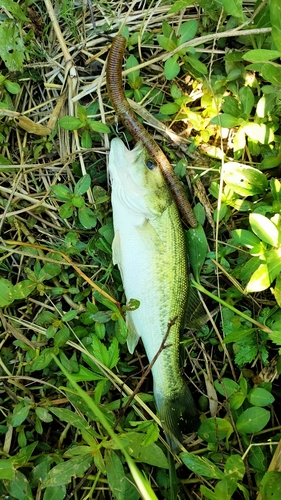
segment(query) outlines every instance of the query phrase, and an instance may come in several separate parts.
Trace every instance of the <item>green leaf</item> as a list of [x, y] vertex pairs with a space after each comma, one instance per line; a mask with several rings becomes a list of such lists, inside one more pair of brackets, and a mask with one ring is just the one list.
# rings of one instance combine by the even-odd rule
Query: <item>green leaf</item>
[[15, 475], [14, 479], [10, 481], [5, 485], [6, 487], [7, 492], [11, 495], [11, 498], [19, 500], [34, 500], [29, 482], [24, 474], [17, 470], [16, 472], [15, 470]]
[[15, 285], [13, 288], [13, 293], [14, 299], [20, 299], [25, 298], [32, 293], [32, 292], [36, 287], [36, 283], [33, 282], [29, 280], [23, 280]]
[[231, 96], [225, 96], [222, 105], [222, 109], [224, 113], [238, 118], [240, 116], [241, 112], [240, 108], [239, 107], [237, 99]]
[[10, 93], [15, 95], [19, 93], [21, 89], [20, 85], [18, 83], [10, 81], [11, 80], [5, 80], [4, 85], [7, 91]]
[[53, 487], [50, 486], [45, 489], [43, 497], [43, 500], [64, 500], [66, 497], [66, 487], [63, 485], [59, 486]]
[[82, 148], [89, 149], [92, 147], [92, 140], [90, 132], [88, 130], [84, 130], [81, 137], [81, 144]]
[[255, 330], [254, 328], [240, 328], [232, 332], [227, 334], [223, 341], [224, 344], [227, 344], [232, 342], [236, 342], [243, 339], [252, 334]]
[[173, 50], [177, 47], [174, 41], [170, 38], [165, 36], [160, 35], [156, 37], [159, 44], [162, 48], [168, 52], [174, 51]]
[[242, 434], [251, 434], [256, 433], [262, 430], [266, 426], [270, 419], [270, 413], [269, 411], [259, 407], [253, 407], [255, 408], [250, 408], [244, 411], [238, 418], [236, 423], [237, 431]]
[[168, 14], [179, 12], [181, 10], [192, 4], [194, 2], [191, 0], [177, 0], [168, 12]]
[[167, 80], [171, 80], [177, 76], [179, 74], [180, 70], [180, 66], [178, 62], [177, 63], [178, 56], [179, 55], [175, 54], [166, 61], [164, 65], [164, 73]]
[[281, 66], [278, 65], [278, 66], [268, 63], [264, 64], [263, 64], [260, 70], [262, 77], [267, 81], [277, 86], [280, 85], [281, 77]]
[[105, 462], [108, 481], [110, 489], [117, 500], [123, 500], [127, 499], [134, 500], [139, 500], [139, 494], [137, 490], [130, 480], [127, 474], [125, 474], [124, 468], [120, 459], [116, 453], [112, 450], [106, 450], [105, 455]]
[[13, 413], [12, 420], [11, 418], [11, 423], [13, 427], [17, 427], [23, 423], [26, 419], [32, 406], [33, 405], [23, 405], [21, 402], [20, 404], [15, 406]]
[[264, 124], [253, 123], [249, 123], [249, 124], [243, 126], [243, 130], [251, 139], [255, 141], [259, 141], [262, 144], [269, 144], [274, 141], [274, 132], [270, 125]]
[[233, 428], [230, 422], [224, 419], [218, 418], [213, 417], [206, 420], [201, 424], [198, 433], [199, 437], [205, 441], [209, 443], [217, 443], [217, 441], [227, 438], [233, 433]]
[[194, 274], [195, 279], [199, 282], [201, 269], [205, 261], [206, 256], [208, 247], [207, 239], [203, 227], [199, 223], [196, 228], [191, 228], [187, 231], [186, 235], [187, 241], [187, 245], [190, 262], [191, 267]]
[[236, 229], [231, 232], [231, 234], [234, 240], [236, 245], [240, 245], [244, 246], [248, 248], [252, 248], [260, 243], [260, 240], [250, 231], [242, 229]]
[[239, 96], [242, 109], [242, 112], [246, 114], [247, 117], [249, 117], [251, 113], [255, 101], [253, 92], [249, 86], [243, 86], [239, 91]]
[[181, 25], [178, 31], [178, 35], [180, 36], [179, 43], [180, 44], [182, 44], [194, 38], [197, 32], [198, 28], [198, 21], [196, 20], [190, 20], [181, 24]]
[[249, 221], [252, 229], [255, 234], [263, 241], [273, 246], [278, 246], [278, 241], [279, 233], [277, 228], [273, 222], [272, 222], [266, 217], [258, 213], [251, 213], [249, 217]]
[[39, 419], [44, 422], [48, 423], [53, 421], [53, 417], [52, 416], [49, 412], [47, 408], [41, 407], [37, 407], [35, 410], [35, 412]]
[[257, 387], [259, 388], [254, 388], [249, 392], [248, 397], [249, 402], [253, 405], [262, 407], [270, 405], [275, 401], [275, 399], [271, 393], [265, 389], [261, 388]]
[[236, 382], [231, 379], [227, 378], [222, 378], [221, 381], [217, 380], [216, 380], [214, 384], [217, 391], [222, 395], [228, 398], [234, 394], [235, 392], [240, 391], [240, 387]]
[[66, 130], [70, 131], [77, 130], [83, 126], [79, 118], [71, 116], [64, 116], [66, 117], [62, 117], [58, 122], [61, 127]]
[[[94, 430], [83, 417], [72, 411], [67, 409], [50, 407], [49, 410], [52, 413], [59, 419], [63, 422], [65, 422], [78, 429], [84, 434], [86, 430], [90, 435], [94, 437], [98, 437], [98, 435]], [[72, 378], [73, 378], [75, 374], [72, 374]]]
[[223, 472], [213, 463], [204, 457], [200, 457], [188, 452], [184, 452], [179, 454], [180, 457], [185, 465], [194, 473], [198, 475], [212, 479], [222, 479], [224, 476]]
[[52, 360], [53, 348], [44, 348], [44, 349], [40, 355], [34, 360], [31, 366], [31, 372], [39, 370], [43, 370], [45, 368], [50, 364]]
[[54, 347], [55, 345], [58, 349], [59, 348], [66, 344], [70, 337], [70, 332], [68, 328], [66, 327], [65, 327], [61, 329], [55, 334], [54, 341]]
[[256, 271], [254, 272], [249, 281], [246, 288], [246, 293], [250, 293], [262, 291], [266, 289], [270, 286], [271, 282], [269, 275], [267, 264], [260, 264], [260, 265]]
[[83, 207], [78, 209], [78, 217], [81, 224], [87, 229], [91, 229], [95, 227], [97, 223], [97, 218], [91, 209], [85, 206]]
[[58, 200], [63, 201], [70, 201], [73, 195], [69, 188], [66, 186], [62, 184], [58, 184], [51, 187], [51, 192]]
[[14, 287], [10, 281], [3, 278], [0, 278], [0, 306], [1, 308], [5, 307], [9, 305], [14, 301], [13, 290]]
[[71, 200], [61, 206], [59, 210], [59, 215], [60, 215], [62, 219], [67, 219], [71, 217], [73, 215], [74, 207]]
[[85, 472], [87, 471], [91, 464], [93, 458], [91, 453], [80, 456], [76, 456], [64, 462], [59, 464], [52, 468], [48, 474], [46, 479], [42, 483], [41, 487], [44, 488], [50, 486], [54, 487], [68, 484], [71, 480], [72, 477], [82, 477]]
[[74, 191], [75, 196], [79, 196], [82, 195], [87, 192], [87, 191], [90, 187], [91, 183], [91, 178], [89, 174], [85, 174], [82, 178], [81, 177], [75, 186]]
[[[140, 70], [139, 69], [135, 69], [135, 70], [130, 72], [128, 75], [128, 79], [131, 85], [134, 85], [135, 83], [138, 79], [140, 74]], [[126, 69], [130, 69], [139, 65], [139, 63], [135, 56], [131, 55], [130, 55], [126, 62]]]
[[275, 50], [259, 49], [254, 49], [256, 50], [251, 50], [242, 56], [242, 59], [253, 62], [264, 62], [272, 60], [279, 59], [280, 57], [280, 52]]
[[270, 18], [272, 25], [272, 30], [271, 34], [275, 45], [280, 52], [281, 52], [281, 6], [279, 0], [271, 0], [270, 5]]
[[218, 125], [224, 128], [231, 128], [236, 126], [240, 124], [240, 119], [235, 116], [229, 115], [231, 114], [223, 113], [225, 114], [220, 114], [214, 117], [210, 120], [210, 123], [214, 125]]
[[240, 18], [244, 18], [242, 7], [242, 0], [221, 0], [222, 2], [222, 4], [225, 10], [228, 15]]
[[0, 480], [13, 480], [15, 476], [15, 470], [12, 463], [11, 459], [0, 459]]
[[101, 133], [103, 134], [107, 134], [111, 132], [110, 128], [105, 124], [104, 123], [93, 120], [89, 120], [88, 122], [90, 126], [91, 129], [95, 132]]
[[[24, 13], [22, 8], [15, 2], [11, 0], [1, 0], [1, 7], [6, 9], [6, 10], [12, 14], [18, 19], [22, 21], [30, 21], [30, 20]], [[3, 38], [2, 40], [2, 44], [4, 42]]]
[[261, 481], [260, 486], [260, 490], [262, 498], [262, 500], [280, 500], [281, 496], [281, 472], [279, 471], [269, 471], [264, 474], [264, 475]]
[[[1, 42], [0, 47], [0, 55], [9, 71], [21, 71], [24, 59], [24, 44], [21, 38], [20, 39], [19, 27], [10, 20], [1, 21], [0, 28], [0, 38]], [[2, 0], [5, 2], [10, 3], [11, 0]], [[21, 10], [19, 5], [16, 4], [19, 10]], [[13, 4], [15, 2], [11, 2]]]
[[268, 186], [268, 182], [266, 177], [263, 173], [256, 169], [236, 162], [229, 162], [224, 165], [223, 173], [223, 177], [226, 184], [235, 192], [242, 196], [252, 196], [256, 194], [263, 194]]
[[119, 360], [119, 353], [118, 342], [116, 338], [114, 337], [112, 340], [108, 349], [108, 368], [112, 369], [113, 368], [116, 366]]
[[234, 454], [227, 458], [227, 459], [224, 470], [224, 475], [231, 476], [231, 478], [236, 480], [237, 481], [242, 480], [245, 474], [245, 467], [242, 459], [240, 455], [236, 455]]
[[171, 115], [176, 113], [179, 111], [180, 107], [178, 104], [174, 103], [169, 103], [162, 105], [160, 108], [160, 113], [164, 114], [165, 115]]
[[199, 73], [203, 75], [205, 75], [208, 73], [208, 69], [207, 66], [200, 61], [194, 57], [190, 56], [186, 56], [185, 55], [184, 60], [189, 63], [192, 68], [193, 68]]

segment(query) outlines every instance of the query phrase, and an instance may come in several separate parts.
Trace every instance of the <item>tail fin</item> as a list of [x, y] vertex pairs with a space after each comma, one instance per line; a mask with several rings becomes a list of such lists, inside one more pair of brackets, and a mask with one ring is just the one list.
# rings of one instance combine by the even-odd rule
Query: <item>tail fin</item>
[[167, 441], [174, 453], [178, 452], [182, 441], [182, 432], [187, 433], [193, 432], [197, 430], [200, 424], [198, 412], [194, 401], [190, 391], [186, 383], [183, 380], [180, 389], [171, 394], [159, 390], [155, 386], [154, 393], [157, 408], [159, 413], [159, 417], [162, 422]]

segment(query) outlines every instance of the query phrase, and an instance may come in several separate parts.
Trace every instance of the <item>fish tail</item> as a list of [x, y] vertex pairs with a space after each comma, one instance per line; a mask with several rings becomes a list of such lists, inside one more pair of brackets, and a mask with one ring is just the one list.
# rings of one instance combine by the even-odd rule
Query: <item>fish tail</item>
[[158, 390], [155, 386], [154, 393], [157, 408], [163, 427], [167, 441], [173, 452], [176, 453], [180, 450], [180, 446], [182, 442], [182, 433], [188, 433], [196, 431], [200, 424], [198, 411], [191, 393], [187, 385], [183, 379], [180, 389], [168, 394], [162, 390]]

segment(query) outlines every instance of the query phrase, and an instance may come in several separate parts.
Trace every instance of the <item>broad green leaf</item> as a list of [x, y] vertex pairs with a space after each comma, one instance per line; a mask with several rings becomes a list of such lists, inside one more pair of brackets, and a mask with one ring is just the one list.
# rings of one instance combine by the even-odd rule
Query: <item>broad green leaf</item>
[[279, 235], [278, 230], [274, 223], [270, 221], [267, 217], [257, 213], [252, 213], [249, 217], [249, 221], [252, 229], [255, 234], [263, 241], [273, 246], [278, 246], [278, 239]]
[[223, 341], [224, 344], [227, 344], [232, 342], [236, 342], [252, 334], [255, 330], [254, 328], [239, 328], [231, 333], [227, 334]]
[[197, 456], [188, 452], [184, 452], [179, 454], [180, 457], [185, 465], [194, 473], [198, 475], [212, 479], [222, 479], [224, 476], [223, 472], [213, 463], [206, 458]]
[[60, 215], [62, 219], [67, 219], [71, 217], [73, 215], [74, 207], [71, 200], [61, 206], [59, 210], [59, 215]]
[[249, 124], [243, 126], [243, 130], [251, 139], [255, 141], [257, 140], [262, 144], [270, 144], [273, 140], [274, 142], [274, 132], [270, 125], [264, 124], [253, 123], [249, 123]]
[[92, 146], [92, 140], [90, 132], [88, 130], [84, 130], [81, 137], [81, 144], [82, 148], [86, 149], [90, 149]]
[[248, 459], [249, 463], [253, 466], [254, 470], [258, 471], [259, 472], [265, 472], [267, 468], [267, 461], [264, 453], [263, 452], [262, 446], [252, 446], [250, 450], [249, 449]]
[[95, 227], [97, 223], [97, 218], [96, 216], [91, 209], [85, 206], [83, 207], [78, 209], [78, 217], [81, 224], [87, 229], [91, 229]]
[[270, 18], [272, 25], [272, 30], [271, 34], [275, 45], [280, 52], [281, 52], [281, 6], [279, 0], [271, 0], [270, 5]]
[[44, 422], [51, 422], [53, 421], [53, 417], [52, 416], [49, 412], [47, 408], [41, 407], [37, 407], [35, 410], [35, 412], [39, 419], [43, 421]]
[[82, 195], [87, 192], [87, 191], [90, 187], [91, 183], [91, 178], [89, 174], [85, 174], [82, 178], [81, 177], [75, 186], [74, 191], [75, 196], [79, 196]]
[[253, 405], [262, 407], [267, 406], [272, 404], [275, 400], [274, 396], [268, 391], [265, 389], [261, 388], [257, 387], [259, 388], [254, 388], [249, 392], [248, 397], [249, 402]]
[[259, 488], [262, 496], [262, 500], [280, 500], [281, 496], [281, 472], [279, 471], [273, 471], [275, 470], [266, 472], [261, 481]]
[[242, 196], [252, 196], [256, 194], [263, 194], [266, 189], [267, 189], [268, 183], [266, 176], [263, 173], [256, 169], [236, 162], [229, 162], [224, 165], [223, 173], [223, 177], [226, 184], [235, 192]]
[[193, 19], [182, 23], [178, 31], [178, 35], [180, 36], [179, 44], [182, 44], [194, 38], [198, 29], [198, 21]]
[[272, 249], [264, 253], [264, 257], [266, 261], [267, 266], [270, 279], [271, 282], [280, 274], [281, 270], [281, 248], [277, 250]]
[[275, 287], [270, 289], [273, 294], [279, 307], [281, 307], [281, 275], [279, 275], [276, 280]]
[[178, 56], [179, 55], [175, 54], [166, 61], [164, 65], [164, 73], [167, 80], [171, 80], [177, 76], [179, 74], [180, 70], [180, 66], [178, 62], [177, 63]]
[[13, 480], [15, 476], [15, 470], [12, 463], [11, 459], [0, 459], [0, 480]]
[[187, 62], [199, 73], [203, 75], [205, 75], [208, 73], [208, 69], [207, 66], [200, 61], [194, 57], [190, 56], [185, 56], [184, 59]]
[[222, 0], [222, 4], [225, 10], [228, 15], [240, 18], [243, 18], [242, 4], [242, 0]]
[[172, 52], [175, 48], [176, 50], [176, 45], [174, 41], [170, 38], [165, 36], [160, 35], [156, 37], [159, 44], [162, 48], [168, 52]]
[[[94, 436], [97, 437], [98, 435], [85, 419], [73, 411], [67, 409], [61, 408], [59, 408], [49, 407], [49, 411], [52, 413], [63, 422], [65, 422], [80, 430], [82, 432], [87, 431], [90, 435], [94, 437]], [[75, 374], [72, 374], [73, 378]]]
[[177, 0], [168, 12], [168, 14], [179, 12], [181, 10], [192, 4], [193, 4], [193, 0]]
[[240, 119], [235, 116], [229, 115], [231, 114], [223, 113], [225, 114], [220, 114], [214, 117], [210, 120], [210, 123], [214, 125], [218, 125], [224, 128], [230, 128], [235, 127], [240, 124]]
[[80, 456], [76, 456], [57, 465], [52, 468], [48, 474], [46, 479], [42, 483], [41, 487], [45, 488], [49, 486], [55, 487], [57, 486], [66, 485], [70, 482], [72, 477], [82, 477], [84, 473], [88, 470], [92, 462], [93, 458], [91, 453]]
[[241, 113], [237, 99], [231, 96], [225, 96], [222, 105], [222, 109], [224, 113], [228, 114], [235, 117], [239, 117]]
[[1, 7], [6, 9], [6, 10], [12, 14], [18, 19], [22, 21], [30, 21], [30, 20], [24, 13], [22, 8], [17, 3], [12, 0], [1, 0]]
[[144, 463], [161, 468], [168, 469], [168, 462], [166, 457], [164, 453], [160, 447], [155, 443], [148, 444], [147, 446], [143, 446], [144, 435], [140, 433], [130, 433], [129, 440], [129, 445], [128, 449], [133, 457], [137, 462]]
[[6, 483], [6, 489], [9, 494], [13, 499], [22, 500], [34, 500], [29, 482], [26, 477], [23, 473], [17, 470], [16, 472], [15, 470], [15, 478], [10, 481]]
[[280, 52], [275, 50], [259, 49], [254, 49], [256, 50], [251, 50], [242, 56], [243, 59], [247, 61], [258, 62], [264, 62], [272, 60], [279, 59], [280, 57]]
[[125, 474], [124, 468], [120, 459], [116, 453], [112, 450], [106, 450], [105, 455], [105, 461], [107, 476], [110, 488], [116, 500], [124, 500], [128, 499], [133, 500], [139, 500], [139, 493], [138, 491], [128, 476], [127, 471]]
[[253, 274], [248, 283], [246, 289], [246, 293], [252, 293], [262, 291], [266, 289], [270, 286], [271, 283], [269, 275], [268, 270], [267, 264], [261, 264], [258, 268]]
[[0, 278], [0, 309], [9, 305], [14, 301], [13, 290], [14, 287], [10, 281], [3, 278]]
[[281, 66], [278, 65], [278, 66], [268, 63], [265, 64], [264, 63], [260, 69], [260, 70], [262, 77], [267, 81], [277, 86], [280, 84], [281, 78]]
[[5, 80], [4, 85], [7, 91], [12, 94], [16, 94], [15, 95], [19, 93], [21, 89], [20, 85], [18, 83], [10, 81], [11, 80]]
[[253, 108], [255, 99], [254, 100], [254, 95], [250, 87], [248, 86], [243, 86], [239, 91], [239, 93], [240, 101], [243, 113], [244, 113], [249, 117]]
[[187, 241], [187, 245], [190, 262], [191, 267], [194, 274], [195, 279], [199, 282], [200, 273], [206, 257], [208, 245], [206, 236], [203, 227], [199, 223], [196, 228], [191, 228], [187, 231], [186, 235]]
[[66, 117], [62, 117], [58, 122], [61, 127], [66, 130], [73, 131], [73, 130], [77, 130], [83, 126], [79, 118], [71, 116], [64, 116]]
[[270, 413], [269, 411], [259, 407], [254, 407], [246, 410], [239, 416], [236, 423], [237, 431], [242, 434], [251, 434], [256, 433], [262, 430], [266, 426], [270, 419]]
[[102, 380], [105, 378], [101, 375], [96, 373], [92, 370], [90, 370], [86, 367], [80, 365], [79, 367], [79, 371], [77, 373], [73, 373], [72, 376], [74, 380], [74, 381], [78, 382], [85, 381]]
[[90, 126], [91, 129], [95, 132], [106, 134], [111, 132], [110, 128], [105, 124], [104, 123], [93, 120], [89, 120], [88, 122]]
[[51, 192], [58, 200], [63, 201], [70, 201], [73, 195], [69, 188], [66, 186], [62, 184], [58, 184], [51, 187]]
[[[126, 62], [126, 69], [131, 69], [139, 65], [139, 63], [135, 56], [134, 55], [130, 55]], [[138, 78], [140, 74], [140, 70], [138, 69], [135, 70], [130, 72], [128, 76], [128, 78], [130, 81], [131, 82], [135, 82], [137, 78]]]
[[203, 422], [200, 426], [198, 433], [199, 437], [205, 441], [209, 443], [217, 443], [217, 441], [227, 438], [233, 433], [233, 428], [230, 422], [224, 419], [212, 417]]
[[33, 282], [29, 280], [23, 280], [15, 285], [13, 288], [13, 293], [14, 299], [20, 299], [25, 298], [32, 293], [32, 292], [36, 287], [36, 283]]
[[228, 398], [234, 394], [235, 392], [240, 391], [240, 386], [234, 380], [226, 378], [222, 378], [221, 381], [217, 380], [216, 380], [214, 384], [217, 391], [222, 395]]
[[[0, 26], [0, 55], [9, 71], [21, 71], [24, 59], [24, 54], [25, 48], [19, 32], [19, 27], [14, 22], [10, 20], [2, 20]], [[18, 10], [21, 10], [20, 6], [12, 1], [11, 4], [16, 5]], [[10, 0], [3, 0], [5, 3], [10, 4]], [[3, 6], [3, 2], [1, 0], [1, 6]]]
[[31, 367], [31, 371], [43, 370], [45, 368], [50, 364], [52, 360], [53, 348], [44, 348], [42, 352], [38, 357], [33, 360]]
[[66, 487], [63, 485], [59, 486], [53, 487], [50, 486], [45, 489], [43, 497], [43, 500], [64, 500], [66, 497]]
[[33, 405], [24, 405], [23, 407], [21, 403], [15, 407], [13, 413], [12, 420], [11, 418], [11, 423], [13, 427], [17, 427], [23, 423], [26, 419], [32, 406]]
[[250, 231], [243, 229], [236, 229], [231, 232], [231, 234], [234, 239], [236, 245], [242, 245], [248, 248], [253, 248], [254, 246], [259, 244], [260, 240]]
[[162, 105], [160, 108], [160, 113], [164, 114], [165, 115], [171, 115], [176, 113], [179, 111], [180, 107], [178, 104], [174, 103], [169, 103]]
[[224, 470], [224, 474], [230, 476], [237, 481], [242, 480], [245, 474], [245, 467], [242, 459], [240, 455], [234, 454], [227, 458], [227, 459]]
[[66, 344], [70, 337], [70, 332], [68, 328], [66, 327], [64, 327], [62, 328], [56, 332], [54, 339], [54, 347], [55, 345], [58, 349], [59, 348]]
[[200, 487], [200, 491], [206, 499], [211, 500], [226, 500], [225, 496], [224, 494], [224, 499], [218, 499], [217, 494], [215, 493], [211, 490], [205, 486], [201, 484]]

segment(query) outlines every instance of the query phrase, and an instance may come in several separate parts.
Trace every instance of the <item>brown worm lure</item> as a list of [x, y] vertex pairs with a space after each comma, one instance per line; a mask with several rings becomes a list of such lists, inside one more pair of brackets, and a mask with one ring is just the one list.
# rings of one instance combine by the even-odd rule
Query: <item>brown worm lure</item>
[[163, 152], [144, 127], [136, 118], [125, 96], [122, 83], [122, 64], [126, 43], [126, 39], [121, 35], [117, 35], [113, 40], [108, 58], [106, 76], [108, 93], [112, 104], [115, 110], [117, 115], [136, 142], [140, 141], [146, 149], [150, 157], [158, 164], [167, 183], [186, 222], [193, 227], [197, 227], [197, 222], [185, 192], [179, 180], [176, 176], [170, 163]]

